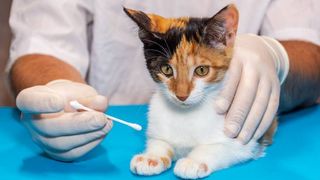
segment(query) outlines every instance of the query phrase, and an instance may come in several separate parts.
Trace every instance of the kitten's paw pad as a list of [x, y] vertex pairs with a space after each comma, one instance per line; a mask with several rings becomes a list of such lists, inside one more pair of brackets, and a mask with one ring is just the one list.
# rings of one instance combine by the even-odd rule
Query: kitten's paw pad
[[186, 179], [193, 179], [202, 178], [208, 176], [210, 173], [207, 164], [197, 162], [189, 158], [183, 158], [179, 160], [178, 160], [175, 166], [174, 171], [175, 175], [181, 178]]
[[170, 168], [171, 164], [171, 162], [170, 158], [144, 154], [140, 154], [133, 157], [131, 161], [130, 166], [131, 171], [135, 174], [142, 175], [154, 175], [159, 174], [169, 168]]

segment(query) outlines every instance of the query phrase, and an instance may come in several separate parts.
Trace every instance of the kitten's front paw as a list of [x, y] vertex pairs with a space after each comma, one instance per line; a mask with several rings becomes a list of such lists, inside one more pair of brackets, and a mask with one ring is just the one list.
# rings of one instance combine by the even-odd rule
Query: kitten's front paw
[[140, 154], [134, 156], [131, 161], [130, 166], [131, 171], [135, 174], [142, 175], [154, 175], [159, 174], [164, 171], [171, 167], [171, 159], [167, 157], [163, 157], [145, 154]]
[[207, 164], [203, 163], [196, 162], [195, 160], [188, 158], [183, 158], [179, 160], [178, 160], [175, 166], [174, 171], [175, 175], [181, 178], [186, 179], [193, 179], [202, 178], [208, 176], [210, 173]]

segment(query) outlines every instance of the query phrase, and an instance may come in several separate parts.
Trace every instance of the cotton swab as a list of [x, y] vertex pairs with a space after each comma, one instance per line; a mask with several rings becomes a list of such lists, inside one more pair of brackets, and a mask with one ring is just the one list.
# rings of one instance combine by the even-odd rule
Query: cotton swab
[[[107, 118], [119, 123], [126, 125], [138, 131], [141, 131], [142, 129], [143, 128], [139, 125], [134, 123], [127, 122], [125, 121], [105, 114], [105, 115]], [[77, 101], [70, 101], [70, 103], [71, 107], [72, 107], [77, 110], [82, 110], [91, 111], [91, 112], [96, 110], [94, 110], [89, 108], [81, 104]]]

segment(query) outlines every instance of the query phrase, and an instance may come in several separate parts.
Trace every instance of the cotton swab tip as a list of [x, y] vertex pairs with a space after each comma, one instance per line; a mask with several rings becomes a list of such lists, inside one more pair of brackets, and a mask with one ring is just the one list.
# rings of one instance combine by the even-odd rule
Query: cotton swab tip
[[75, 109], [78, 110], [95, 111], [94, 110], [84, 106], [84, 105], [81, 104], [77, 101], [70, 101], [70, 106]]
[[142, 129], [142, 127], [140, 125], [136, 124], [132, 124], [132, 126], [131, 127], [138, 131], [141, 131]]
[[[107, 118], [119, 123], [126, 125], [138, 131], [141, 131], [142, 129], [142, 127], [138, 124], [136, 124], [128, 122], [125, 121], [108, 115], [106, 115]], [[94, 110], [87, 107], [79, 103], [78, 101], [74, 100], [75, 101], [70, 101], [69, 103], [71, 107], [77, 110], [83, 110], [90, 111], [94, 111]]]

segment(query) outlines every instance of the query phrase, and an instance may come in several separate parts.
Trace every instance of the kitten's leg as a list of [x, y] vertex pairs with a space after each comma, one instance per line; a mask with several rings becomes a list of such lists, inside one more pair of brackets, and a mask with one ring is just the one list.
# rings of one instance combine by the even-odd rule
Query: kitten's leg
[[172, 160], [173, 154], [173, 149], [167, 142], [160, 140], [153, 139], [149, 139], [147, 144], [147, 148], [145, 152], [143, 154], [139, 154], [134, 156], [131, 161], [130, 168], [133, 173], [140, 175], [152, 175], [159, 174], [164, 171], [170, 168]]
[[[211, 145], [202, 145], [197, 147], [193, 149], [187, 157], [178, 160], [175, 166], [174, 171], [175, 175], [181, 178], [192, 179], [201, 178], [205, 177], [209, 175], [214, 171], [221, 169], [226, 168], [230, 166], [250, 159], [256, 155], [251, 151], [252, 148], [245, 147], [239, 143], [236, 146], [232, 145], [219, 144]], [[257, 143], [252, 144], [252, 142], [249, 142], [249, 146], [253, 145], [252, 147], [256, 145]]]

